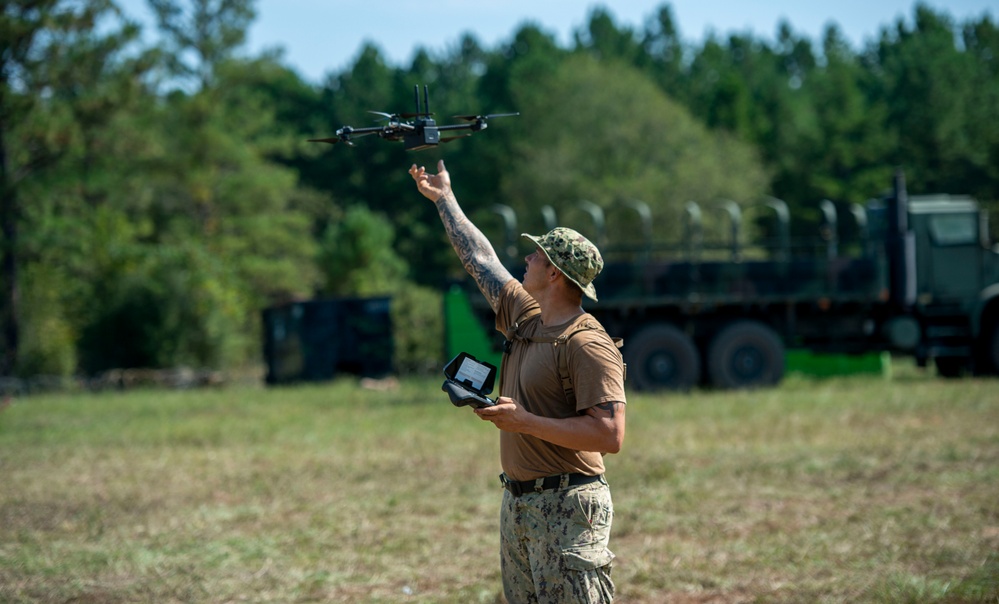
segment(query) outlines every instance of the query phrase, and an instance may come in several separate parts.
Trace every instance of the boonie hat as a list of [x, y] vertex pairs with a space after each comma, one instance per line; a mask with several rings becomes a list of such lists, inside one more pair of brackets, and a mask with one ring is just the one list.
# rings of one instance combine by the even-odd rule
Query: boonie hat
[[585, 237], [573, 229], [558, 226], [542, 236], [535, 236], [525, 233], [521, 234], [535, 243], [544, 253], [552, 265], [583, 290], [586, 296], [596, 301], [597, 297], [592, 282], [602, 269], [604, 262], [597, 247]]

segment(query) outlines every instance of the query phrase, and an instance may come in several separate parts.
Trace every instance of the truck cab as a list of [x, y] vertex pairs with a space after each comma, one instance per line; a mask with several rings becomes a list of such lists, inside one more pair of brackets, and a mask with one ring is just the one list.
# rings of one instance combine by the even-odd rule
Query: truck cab
[[[968, 197], [944, 196], [911, 197], [909, 209], [910, 222], [916, 241], [916, 287], [918, 299], [922, 304], [943, 303], [966, 304], [976, 299], [979, 293], [989, 285], [999, 283], [999, 253], [988, 242], [987, 216], [980, 211], [975, 201]], [[971, 311], [973, 305], [966, 307]]]
[[[976, 373], [992, 372], [999, 368], [999, 330], [996, 325], [999, 314], [999, 247], [988, 241], [988, 217], [973, 199], [961, 196], [938, 195], [911, 198], [909, 205], [910, 224], [915, 238], [916, 266], [916, 306], [925, 320], [927, 342], [926, 353], [932, 356], [940, 374], [954, 377], [969, 369]], [[963, 345], [948, 345], [948, 340], [965, 328], [969, 336]], [[959, 316], [965, 318], [949, 326], [933, 319], [941, 314]]]
[[[887, 209], [887, 220], [875, 220], [885, 237], [892, 280], [893, 298], [900, 312], [887, 325], [886, 335], [895, 348], [913, 354], [921, 366], [932, 360], [941, 376], [956, 377], [966, 372], [993, 373], [999, 370], [999, 247], [990, 242], [988, 236], [988, 216], [971, 197], [944, 195], [914, 196], [907, 199], [896, 192], [895, 199], [889, 199], [887, 205], [874, 203], [871, 210], [876, 217]], [[904, 219], [891, 221], [893, 212], [904, 214]], [[896, 246], [893, 254], [892, 239], [905, 244]]]

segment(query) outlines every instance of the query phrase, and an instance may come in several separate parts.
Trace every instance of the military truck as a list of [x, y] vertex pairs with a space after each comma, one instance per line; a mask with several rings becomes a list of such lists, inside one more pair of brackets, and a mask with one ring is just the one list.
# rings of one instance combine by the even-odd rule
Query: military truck
[[[903, 173], [897, 173], [890, 193], [865, 205], [854, 204], [843, 213], [829, 200], [818, 204], [822, 215], [819, 233], [806, 245], [792, 240], [788, 204], [774, 198], [760, 206], [771, 216], [769, 234], [758, 246], [742, 243], [743, 211], [732, 201], [705, 207], [727, 220], [727, 241], [704, 242], [701, 205], [691, 202], [685, 206], [682, 241], [672, 246], [656, 243], [649, 208], [635, 201], [630, 204], [641, 219], [641, 233], [635, 228], [626, 244], [606, 242], [602, 211], [593, 204], [585, 204], [607, 265], [595, 282], [600, 301], [585, 303], [611, 335], [623, 337], [629, 384], [639, 390], [685, 390], [702, 384], [724, 389], [773, 385], [783, 379], [786, 349], [853, 355], [882, 351], [914, 357], [920, 367], [932, 361], [940, 375], [993, 374], [999, 371], [999, 247], [988, 242], [988, 216], [972, 198], [952, 195], [907, 196]], [[508, 207], [493, 208], [505, 220], [505, 250], [516, 250], [516, 217]], [[487, 327], [493, 319], [477, 294], [469, 298]], [[511, 251], [508, 264], [516, 276], [523, 267], [523, 260]], [[554, 210], [544, 207], [546, 226], [555, 225]], [[840, 231], [854, 234], [848, 241]]]

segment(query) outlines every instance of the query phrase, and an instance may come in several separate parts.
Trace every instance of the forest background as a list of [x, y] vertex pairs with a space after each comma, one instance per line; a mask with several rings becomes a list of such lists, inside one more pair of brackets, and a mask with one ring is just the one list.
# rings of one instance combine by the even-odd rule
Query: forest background
[[[261, 363], [261, 310], [276, 303], [319, 296], [392, 295], [398, 371], [423, 372], [440, 361], [441, 291], [462, 274], [432, 206], [416, 193], [406, 170], [414, 162], [430, 167], [445, 157], [465, 210], [490, 233], [500, 232], [494, 204], [510, 205], [527, 232], [542, 229], [538, 207], [551, 203], [571, 223], [574, 204], [583, 198], [609, 210], [632, 198], [647, 202], [656, 218], [657, 237], [672, 238], [685, 201], [730, 199], [747, 206], [770, 194], [790, 204], [796, 232], [816, 230], [821, 199], [858, 204], [884, 193], [896, 168], [904, 168], [910, 193], [971, 194], [991, 210], [994, 237], [999, 196], [999, 27], [987, 16], [958, 23], [945, 11], [919, 3], [910, 17], [882, 27], [876, 40], [854, 49], [833, 24], [815, 41], [782, 22], [773, 41], [742, 33], [690, 42], [678, 32], [670, 5], [664, 2], [642, 28], [620, 27], [606, 10], [595, 8], [567, 46], [533, 25], [524, 25], [497, 47], [485, 48], [469, 33], [440, 53], [418, 49], [409, 65], [391, 65], [374, 45], [362, 47], [354, 62], [317, 85], [305, 81], [275, 53], [247, 54], [244, 41], [255, 16], [253, 0], [148, 0], [162, 36], [151, 46], [112, 0], [10, 0], [0, 12], [0, 377], [94, 375], [126, 367], [233, 369]], [[430, 86], [432, 108], [441, 123], [453, 115], [519, 111], [482, 134], [416, 153], [382, 141], [362, 138], [354, 148], [306, 143], [307, 139], [333, 135], [338, 127], [372, 125], [370, 111], [411, 112], [416, 84]]]

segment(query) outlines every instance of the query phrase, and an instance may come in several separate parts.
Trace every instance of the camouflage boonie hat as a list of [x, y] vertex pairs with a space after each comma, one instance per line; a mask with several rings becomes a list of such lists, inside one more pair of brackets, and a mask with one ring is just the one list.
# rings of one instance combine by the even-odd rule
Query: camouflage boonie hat
[[541, 236], [533, 236], [526, 233], [521, 234], [535, 243], [543, 251], [550, 262], [561, 272], [580, 288], [591, 300], [598, 300], [592, 282], [602, 269], [604, 263], [599, 251], [595, 245], [575, 230], [563, 227], [558, 227]]

